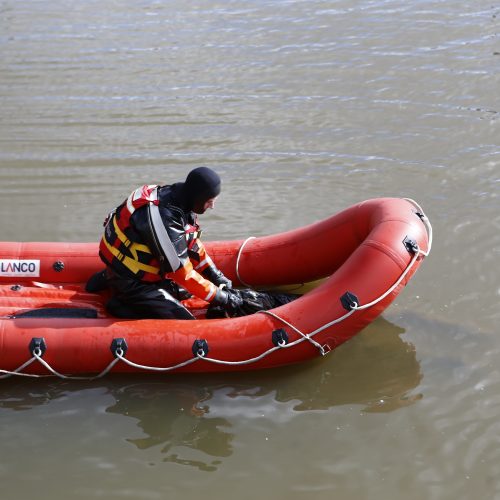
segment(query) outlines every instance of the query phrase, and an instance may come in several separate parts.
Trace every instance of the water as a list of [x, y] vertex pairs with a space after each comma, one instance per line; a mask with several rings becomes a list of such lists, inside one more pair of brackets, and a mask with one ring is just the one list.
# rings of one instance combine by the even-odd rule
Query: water
[[303, 365], [263, 373], [200, 377], [112, 377], [94, 383], [20, 380], [2, 381], [0, 394], [1, 498], [147, 498], [216, 496], [221, 499], [239, 497], [377, 499], [450, 499], [480, 497], [500, 500], [500, 452], [499, 289], [500, 77], [499, 7], [491, 2], [400, 1], [238, 0], [225, 2], [87, 1], [0, 2], [0, 204], [2, 240], [97, 241], [104, 216], [138, 184], [180, 180], [194, 166], [209, 165], [222, 175], [225, 187], [216, 210], [202, 218], [206, 239], [242, 238], [272, 233], [315, 221], [358, 201], [379, 196], [409, 196], [421, 202], [436, 231], [433, 251], [395, 305], [362, 333], [327, 357]]

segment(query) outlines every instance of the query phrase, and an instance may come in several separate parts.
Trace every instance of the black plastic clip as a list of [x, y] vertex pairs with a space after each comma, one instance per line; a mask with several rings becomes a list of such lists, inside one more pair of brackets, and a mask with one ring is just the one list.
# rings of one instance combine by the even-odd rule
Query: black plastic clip
[[54, 262], [52, 267], [56, 272], [60, 272], [64, 270], [65, 266], [64, 262], [63, 262], [59, 260], [55, 262]]
[[114, 357], [117, 358], [119, 353], [123, 358], [126, 355], [128, 348], [125, 338], [114, 338], [111, 344], [110, 349]]
[[29, 352], [33, 355], [37, 354], [36, 355], [42, 358], [47, 349], [47, 345], [44, 338], [43, 337], [41, 338], [32, 338], [29, 345]]
[[354, 309], [358, 306], [359, 306], [359, 302], [358, 297], [354, 294], [350, 292], [346, 292], [345, 294], [341, 296], [340, 300], [342, 305], [346, 310], [350, 311]]
[[278, 347], [278, 346], [283, 347], [289, 342], [289, 338], [287, 332], [283, 329], [277, 329], [272, 332], [272, 341], [275, 346]]
[[403, 243], [406, 249], [409, 253], [414, 254], [418, 253], [419, 249], [417, 242], [413, 239], [412, 239], [408, 236], [406, 236], [403, 241]]
[[208, 344], [206, 340], [202, 339], [198, 339], [194, 341], [192, 348], [193, 355], [196, 357], [204, 357], [208, 354], [209, 350]]

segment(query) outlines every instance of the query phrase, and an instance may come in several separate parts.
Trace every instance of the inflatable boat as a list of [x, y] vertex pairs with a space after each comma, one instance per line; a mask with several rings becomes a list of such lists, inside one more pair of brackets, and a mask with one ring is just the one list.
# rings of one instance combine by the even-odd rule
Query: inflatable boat
[[102, 269], [97, 243], [0, 242], [0, 376], [59, 376], [65, 378], [97, 378], [111, 372], [205, 372], [262, 369], [300, 362], [326, 354], [351, 338], [379, 315], [398, 296], [430, 251], [432, 240], [432, 227], [419, 205], [412, 200], [395, 198], [382, 198], [361, 202], [326, 219], [307, 226], [278, 234], [233, 241], [219, 241], [204, 243], [217, 266], [238, 287], [251, 287], [257, 290], [279, 289], [300, 293], [300, 298], [276, 308], [237, 318], [206, 319], [207, 304], [199, 299], [189, 299], [183, 303], [195, 314], [196, 320], [121, 319], [110, 316], [105, 307], [107, 292], [89, 293], [84, 290], [90, 276]]

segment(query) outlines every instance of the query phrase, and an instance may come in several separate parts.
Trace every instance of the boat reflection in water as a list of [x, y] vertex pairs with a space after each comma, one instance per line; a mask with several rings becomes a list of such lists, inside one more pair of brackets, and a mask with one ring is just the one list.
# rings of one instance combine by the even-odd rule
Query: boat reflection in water
[[340, 405], [362, 405], [362, 411], [375, 412], [389, 412], [411, 404], [422, 396], [410, 393], [418, 386], [422, 376], [413, 345], [400, 339], [405, 330], [380, 317], [354, 339], [327, 357], [309, 363], [261, 372], [203, 376], [177, 376], [165, 382], [165, 378], [119, 386], [119, 381], [112, 390], [117, 402], [106, 410], [138, 419], [138, 425], [147, 436], [128, 440], [142, 450], [161, 445], [165, 460], [191, 465], [207, 471], [216, 468], [218, 462], [182, 459], [182, 448], [191, 448], [218, 459], [232, 455], [233, 426], [247, 411], [248, 417], [265, 415], [271, 419], [269, 400], [279, 403], [288, 403], [291, 413], [314, 410], [325, 410]]
[[92, 382], [69, 382], [50, 379], [4, 381], [4, 396], [0, 403], [2, 408], [23, 411], [42, 405], [50, 405], [71, 395], [78, 401], [78, 391], [97, 391], [96, 407], [102, 405], [102, 398], [112, 398], [112, 404], [105, 405], [105, 416], [111, 414], [136, 420], [143, 436], [125, 438], [139, 450], [149, 450], [158, 446], [163, 461], [187, 465], [206, 471], [216, 470], [222, 459], [233, 454], [233, 441], [242, 420], [265, 416], [272, 426], [275, 419], [292, 419], [301, 412], [325, 410], [341, 405], [359, 405], [364, 412], [389, 412], [411, 404], [422, 396], [411, 392], [419, 385], [422, 375], [413, 345], [401, 339], [404, 329], [380, 317], [355, 338], [327, 356], [310, 362], [278, 369], [255, 372], [206, 375], [137, 376], [118, 375]]

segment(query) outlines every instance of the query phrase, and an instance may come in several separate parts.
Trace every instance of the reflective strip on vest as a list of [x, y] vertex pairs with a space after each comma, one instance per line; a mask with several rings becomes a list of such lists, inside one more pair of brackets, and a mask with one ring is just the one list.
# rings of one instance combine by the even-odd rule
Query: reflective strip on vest
[[205, 301], [210, 302], [211, 300], [215, 295], [217, 291], [217, 287], [216, 286], [212, 284], [213, 286], [210, 291], [204, 299]]
[[214, 266], [214, 264], [211, 258], [207, 255], [206, 254], [206, 258], [199, 263], [195, 268], [197, 271], [202, 268], [207, 267]]
[[[174, 272], [180, 268], [182, 264], [165, 227], [159, 211], [159, 207], [154, 203], [149, 203], [148, 208], [150, 214], [153, 232], [160, 249], [168, 261], [171, 268]], [[157, 199], [157, 194], [158, 190], [157, 189], [152, 193], [155, 200]]]

